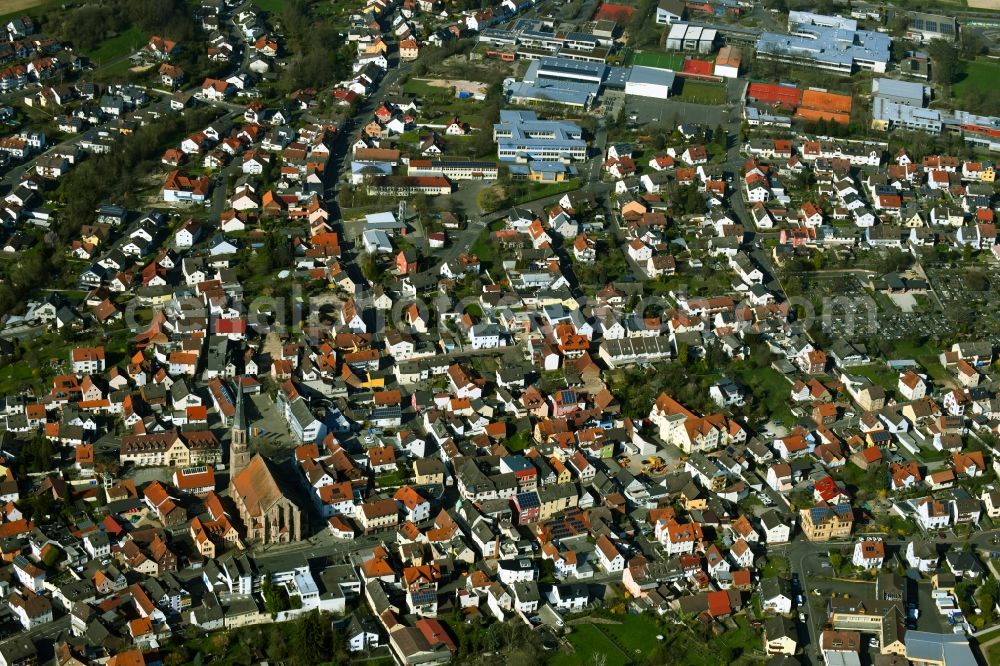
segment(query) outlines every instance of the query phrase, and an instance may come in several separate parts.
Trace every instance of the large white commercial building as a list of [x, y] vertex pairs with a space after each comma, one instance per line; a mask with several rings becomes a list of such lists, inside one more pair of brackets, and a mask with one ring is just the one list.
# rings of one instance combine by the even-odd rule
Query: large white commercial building
[[625, 86], [626, 95], [665, 99], [669, 96], [675, 80], [675, 73], [669, 70], [640, 66], [633, 66]]

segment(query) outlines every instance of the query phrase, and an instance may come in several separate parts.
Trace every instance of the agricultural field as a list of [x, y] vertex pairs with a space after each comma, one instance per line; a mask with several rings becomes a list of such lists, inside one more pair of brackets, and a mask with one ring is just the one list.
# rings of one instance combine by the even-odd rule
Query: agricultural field
[[37, 14], [37, 11], [32, 11], [43, 7], [47, 9], [49, 5], [54, 5], [53, 0], [0, 0], [0, 21], [5, 23], [11, 19], [19, 16], [25, 13], [32, 14]]

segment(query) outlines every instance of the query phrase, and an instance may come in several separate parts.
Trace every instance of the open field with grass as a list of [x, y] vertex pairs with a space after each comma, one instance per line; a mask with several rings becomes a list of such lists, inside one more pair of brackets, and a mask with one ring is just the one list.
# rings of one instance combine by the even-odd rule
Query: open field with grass
[[556, 183], [529, 183], [523, 195], [516, 197], [514, 205], [526, 203], [558, 194], [579, 189], [581, 185], [580, 180], [575, 179]]
[[660, 633], [656, 624], [651, 618], [641, 615], [630, 615], [623, 617], [622, 624], [612, 625], [600, 625], [603, 630], [621, 645], [630, 650], [637, 655], [648, 655], [656, 647], [656, 635]]
[[631, 54], [629, 65], [635, 65], [680, 71], [683, 67], [685, 57], [681, 54], [673, 54], [638, 51]]
[[680, 91], [672, 95], [674, 99], [691, 103], [711, 105], [720, 105], [726, 102], [726, 91], [723, 84], [679, 78], [674, 88], [680, 87]]
[[894, 394], [898, 386], [898, 374], [888, 366], [882, 363], [875, 363], [866, 365], [852, 367], [849, 372], [855, 374], [865, 377], [873, 381], [876, 385], [880, 386], [890, 394]]
[[568, 640], [574, 648], [574, 652], [561, 654], [551, 661], [552, 666], [572, 666], [583, 663], [594, 663], [603, 657], [603, 663], [607, 666], [628, 666], [633, 663], [633, 658], [610, 638], [610, 630], [613, 625], [596, 625], [583, 624], [574, 626]]
[[[746, 616], [736, 617], [737, 628], [705, 640], [689, 629], [677, 625], [661, 626], [652, 617], [645, 615], [624, 615], [613, 617], [621, 624], [583, 624], [574, 626], [568, 639], [574, 649], [573, 653], [561, 653], [549, 662], [554, 666], [572, 666], [595, 663], [598, 659], [608, 666], [626, 666], [649, 663], [650, 656], [656, 654], [666, 657], [662, 663], [689, 666], [716, 666], [720, 664], [734, 664], [753, 663], [760, 655], [760, 637], [750, 626]], [[662, 644], [656, 637], [663, 637]]]
[[627, 655], [619, 649], [594, 625], [582, 625], [574, 628], [574, 632], [569, 639], [575, 650], [573, 654], [561, 654], [550, 662], [554, 666], [573, 666], [583, 663], [595, 663], [603, 658], [602, 662], [607, 666], [629, 666], [631, 662]]
[[[422, 104], [420, 116], [421, 122], [434, 123], [444, 123], [456, 116], [473, 127], [482, 127], [484, 123], [483, 117], [479, 113], [482, 103], [470, 98], [462, 100], [456, 97], [453, 88], [432, 85], [430, 79], [409, 79], [403, 86], [404, 92], [418, 97]], [[475, 83], [466, 81], [466, 85]], [[462, 89], [468, 89], [467, 85]]]
[[988, 664], [991, 666], [996, 666], [1000, 665], [1000, 643], [994, 643], [988, 647], [987, 652], [985, 656]]
[[[986, 58], [980, 58], [974, 61], [961, 64], [964, 71], [959, 74], [958, 80], [953, 86], [954, 95], [961, 97], [969, 91], [982, 88], [993, 88], [1000, 79], [1000, 61]], [[1000, 0], [992, 0], [998, 3], [996, 8], [1000, 9]]]
[[105, 40], [95, 49], [87, 54], [96, 64], [101, 64], [109, 60], [128, 55], [145, 45], [149, 38], [148, 34], [133, 26], [115, 36]]
[[791, 425], [794, 420], [788, 404], [792, 384], [778, 371], [770, 367], [757, 369], [746, 367], [735, 373], [736, 379], [745, 385], [759, 384], [754, 393], [755, 400], [762, 400], [766, 406], [766, 413], [772, 417], [782, 419], [786, 425]]
[[280, 13], [282, 7], [285, 3], [285, 0], [254, 0], [253, 4], [257, 6], [261, 9], [272, 14]]

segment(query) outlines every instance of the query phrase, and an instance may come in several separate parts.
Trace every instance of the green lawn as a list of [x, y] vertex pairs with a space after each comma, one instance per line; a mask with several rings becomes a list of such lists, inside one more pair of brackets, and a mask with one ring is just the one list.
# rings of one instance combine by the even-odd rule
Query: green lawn
[[376, 477], [376, 482], [379, 487], [384, 488], [390, 488], [399, 486], [404, 484], [405, 476], [401, 471], [398, 470]]
[[710, 105], [720, 105], [725, 103], [726, 99], [726, 92], [725, 88], [722, 84], [679, 78], [680, 91], [672, 97], [686, 102]]
[[754, 393], [754, 402], [763, 402], [766, 407], [765, 412], [772, 418], [781, 418], [788, 427], [795, 421], [789, 406], [791, 384], [780, 372], [771, 367], [756, 369], [747, 367], [734, 372], [738, 381], [749, 386], [755, 383], [759, 384]]
[[569, 637], [569, 641], [575, 650], [572, 654], [566, 653], [560, 654], [550, 661], [551, 666], [577, 666], [581, 664], [597, 663], [602, 655], [605, 666], [628, 666], [633, 663], [631, 658], [620, 648], [614, 644], [602, 630], [608, 625], [584, 625], [575, 625]]
[[790, 570], [790, 566], [787, 558], [779, 556], [768, 557], [766, 564], [762, 567], [761, 572], [762, 578], [779, 577], [788, 577]]
[[735, 620], [739, 628], [734, 631], [728, 631], [711, 639], [707, 644], [699, 643], [692, 643], [687, 659], [683, 662], [692, 666], [714, 666], [720, 663], [724, 664], [735, 663], [736, 654], [759, 649], [762, 644], [761, 639], [755, 631], [749, 626], [749, 622], [746, 616], [740, 615]]
[[513, 454], [524, 450], [534, 443], [530, 432], [524, 431], [520, 431], [505, 440], [504, 444]]
[[149, 38], [149, 34], [141, 31], [137, 26], [133, 26], [111, 38], [105, 40], [95, 49], [86, 55], [99, 65], [109, 60], [131, 54], [146, 44]]
[[912, 359], [917, 361], [936, 382], [943, 383], [951, 383], [954, 379], [939, 362], [940, 351], [929, 341], [917, 346], [913, 341], [903, 340], [894, 344], [893, 359], [897, 360]]
[[410, 78], [403, 86], [403, 91], [409, 94], [424, 96], [431, 95], [439, 95], [448, 91], [448, 89], [430, 85], [426, 80]]
[[470, 253], [475, 255], [485, 267], [491, 267], [495, 259], [495, 250], [491, 238], [492, 229], [487, 228], [482, 231], [479, 236], [470, 248]]
[[629, 65], [637, 65], [679, 71], [683, 69], [684, 60], [684, 56], [680, 54], [673, 54], [646, 52], [641, 51], [631, 53]]
[[[8, 363], [0, 368], [0, 394], [14, 393], [32, 385], [37, 390], [46, 391], [51, 388], [51, 378], [58, 373], [66, 371], [71, 348], [100, 344], [105, 345], [109, 355], [108, 362], [118, 364], [124, 361], [128, 341], [131, 336], [127, 331], [119, 330], [102, 337], [97, 333], [72, 340], [60, 333], [45, 332], [30, 339], [21, 341], [21, 346], [24, 351], [21, 360]], [[56, 368], [52, 364], [53, 359], [58, 363]]]
[[0, 368], [0, 387], [5, 394], [17, 391], [36, 381], [40, 378], [40, 373], [37, 372], [38, 368], [23, 361], [12, 363]]
[[258, 6], [261, 9], [271, 14], [279, 14], [285, 4], [285, 0], [254, 0], [254, 4]]
[[518, 205], [562, 193], [575, 190], [580, 188], [581, 184], [579, 180], [573, 180], [555, 183], [533, 183], [528, 186], [524, 194], [515, 199], [514, 205]]
[[881, 363], [874, 363], [872, 364], [852, 367], [849, 373], [859, 375], [868, 378], [891, 394], [896, 393], [898, 382], [898, 374], [888, 366]]
[[[454, 88], [433, 86], [428, 83], [428, 79], [410, 79], [402, 86], [405, 92], [419, 97], [422, 105], [421, 116], [424, 122], [435, 124], [443, 124], [449, 121], [451, 117], [456, 116], [473, 127], [481, 127], [485, 124], [482, 116], [477, 113], [481, 108], [480, 103], [471, 98], [463, 100], [455, 96]], [[430, 132], [426, 129], [419, 132], [425, 134]]]
[[980, 58], [975, 61], [963, 64], [964, 73], [960, 75], [958, 82], [954, 83], [953, 90], [954, 94], [959, 97], [974, 89], [985, 89], [992, 88], [1000, 78], [1000, 62], [984, 58]]
[[110, 66], [100, 69], [96, 74], [96, 78], [102, 81], [113, 82], [117, 82], [129, 76], [131, 69], [134, 65], [132, 61], [126, 58], [119, 61]]
[[647, 655], [656, 647], [656, 635], [660, 633], [656, 624], [651, 618], [644, 615], [628, 615], [622, 617], [622, 625], [601, 625], [602, 629], [619, 643], [639, 655]]
[[[574, 626], [568, 639], [574, 649], [573, 653], [561, 653], [549, 662], [554, 666], [573, 666], [596, 663], [600, 654], [606, 666], [624, 666], [647, 663], [659, 646], [658, 636], [665, 636], [664, 644], [672, 658], [668, 663], [689, 666], [718, 666], [724, 663], [729, 664], [736, 655], [759, 647], [760, 641], [755, 632], [749, 628], [747, 619], [741, 616], [736, 619], [739, 628], [704, 642], [690, 631], [674, 626], [662, 627], [649, 615], [622, 615], [610, 617], [621, 624], [583, 624]], [[723, 653], [728, 653], [731, 659], [726, 659]]]

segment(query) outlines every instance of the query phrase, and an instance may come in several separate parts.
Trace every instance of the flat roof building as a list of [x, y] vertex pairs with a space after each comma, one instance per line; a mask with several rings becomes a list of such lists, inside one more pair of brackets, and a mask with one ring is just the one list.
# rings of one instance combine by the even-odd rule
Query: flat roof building
[[[959, 29], [957, 21], [954, 17], [920, 12], [902, 12], [907, 19], [906, 38], [924, 43], [927, 43], [934, 39], [943, 39], [950, 42], [955, 42], [959, 34]], [[894, 10], [893, 19], [899, 10]]]
[[503, 161], [518, 161], [535, 160], [568, 162], [587, 159], [587, 143], [582, 137], [582, 129], [576, 124], [568, 121], [556, 120], [539, 120], [534, 111], [500, 110], [500, 122], [494, 125], [494, 139], [498, 145], [498, 158]]
[[968, 638], [963, 635], [957, 635], [953, 633], [939, 634], [921, 631], [911, 630], [905, 633], [904, 642], [907, 660], [912, 662], [929, 666], [975, 666], [978, 662], [970, 648]]
[[884, 131], [894, 128], [923, 131], [936, 134], [941, 132], [943, 127], [942, 114], [937, 110], [922, 108], [900, 103], [881, 96], [875, 96], [872, 100], [872, 127]]
[[872, 95], [882, 97], [896, 103], [920, 108], [924, 106], [930, 95], [930, 88], [920, 83], [883, 78], [877, 78], [872, 81]]
[[[533, 79], [541, 77], [555, 80], [572, 81], [599, 84], [603, 81], [607, 68], [605, 64], [578, 61], [564, 58], [552, 57], [554, 58], [544, 58], [532, 63], [528, 70], [532, 72]], [[529, 78], [527, 73], [525, 79]]]
[[589, 107], [598, 94], [608, 68], [602, 63], [585, 62], [563, 58], [543, 58], [532, 61], [522, 80], [509, 86], [507, 92], [510, 100], [517, 103], [546, 102], [585, 108]]
[[881, 73], [885, 71], [890, 58], [891, 37], [881, 33], [857, 29], [857, 22], [852, 19], [794, 11], [789, 13], [789, 34], [763, 32], [757, 40], [757, 51], [759, 56], [794, 64], [807, 65], [846, 74], [852, 73], [856, 67]]
[[669, 95], [675, 80], [675, 73], [669, 70], [640, 66], [633, 66], [626, 82], [625, 89], [626, 95], [666, 99]]

